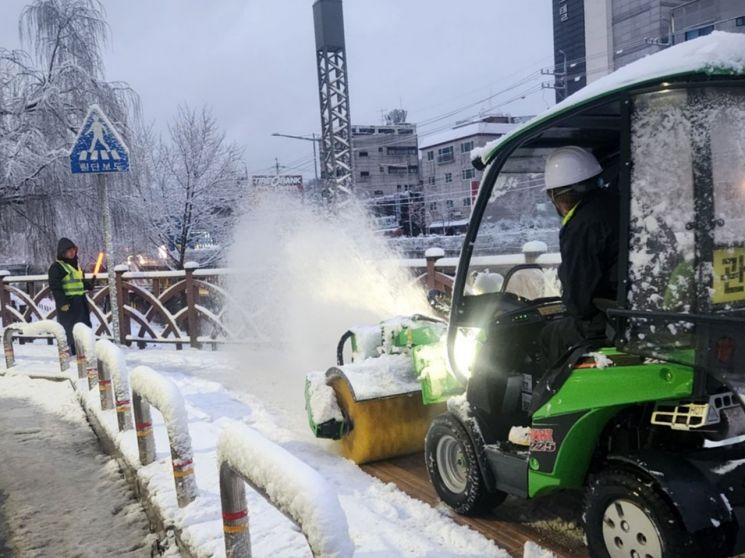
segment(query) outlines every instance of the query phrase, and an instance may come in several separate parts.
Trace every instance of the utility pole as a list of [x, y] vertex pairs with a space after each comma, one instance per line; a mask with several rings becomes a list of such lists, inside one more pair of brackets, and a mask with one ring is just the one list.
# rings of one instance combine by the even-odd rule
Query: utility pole
[[[565, 99], [568, 95], [568, 74], [567, 55], [563, 50], [559, 49], [558, 52], [563, 56], [562, 71], [560, 72], [556, 72], [556, 67], [541, 69], [541, 75], [551, 75], [555, 78], [554, 82], [542, 82], [541, 85], [542, 89], [553, 89], [561, 92], [561, 99], [557, 99], [557, 101]], [[560, 81], [561, 85], [557, 85]]]
[[315, 178], [318, 183], [318, 179], [319, 181], [317, 158], [317, 153], [316, 144], [321, 141], [320, 138], [317, 138], [315, 133], [312, 133], [310, 137], [301, 136], [277, 133], [276, 132], [271, 135], [277, 137], [282, 137], [300, 140], [311, 141], [313, 142], [313, 154], [314, 168]]

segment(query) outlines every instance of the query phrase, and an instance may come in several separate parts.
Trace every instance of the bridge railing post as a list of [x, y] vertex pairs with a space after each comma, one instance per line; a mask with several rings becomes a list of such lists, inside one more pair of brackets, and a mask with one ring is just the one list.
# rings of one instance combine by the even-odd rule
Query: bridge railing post
[[435, 247], [427, 249], [425, 252], [426, 268], [426, 284], [428, 289], [435, 289], [437, 284], [436, 279], [436, 273], [435, 264], [440, 258], [444, 257], [445, 253], [443, 249]]
[[244, 480], [225, 462], [220, 463], [219, 476], [220, 493], [223, 523], [224, 542], [227, 558], [250, 558], [252, 555], [247, 504]]
[[201, 347], [198, 341], [199, 328], [198, 319], [198, 312], [196, 308], [195, 286], [193, 276], [195, 270], [199, 268], [198, 262], [187, 262], [184, 264], [185, 280], [185, 285], [187, 304], [187, 325], [191, 348], [197, 348]]
[[115, 274], [115, 285], [118, 302], [119, 336], [119, 343], [122, 345], [126, 344], [128, 335], [130, 335], [130, 322], [125, 310], [125, 305], [128, 304], [128, 293], [125, 287], [123, 275], [128, 269], [126, 265], [118, 265], [114, 268]]
[[12, 326], [8, 326], [4, 328], [3, 335], [3, 343], [6, 367], [7, 368], [12, 368], [15, 364], [15, 358], [13, 346], [12, 344], [15, 333], [19, 333], [22, 329]]
[[158, 409], [164, 417], [168, 434], [177, 501], [179, 507], [185, 507], [197, 497], [197, 487], [193, 467], [193, 456], [184, 401], [174, 383], [145, 366], [139, 366], [133, 370], [131, 377], [132, 401], [141, 463], [146, 466], [155, 460], [155, 447], [150, 406], [156, 400], [161, 405]]
[[6, 270], [0, 270], [0, 321], [3, 327], [7, 327], [13, 321], [9, 311], [10, 303], [10, 294], [7, 289], [5, 281], [6, 277], [10, 276], [10, 272]]

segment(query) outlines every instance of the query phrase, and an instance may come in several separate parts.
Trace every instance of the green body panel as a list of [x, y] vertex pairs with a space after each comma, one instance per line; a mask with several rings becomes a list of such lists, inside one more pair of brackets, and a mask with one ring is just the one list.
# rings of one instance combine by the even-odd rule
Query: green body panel
[[[425, 405], [429, 405], [446, 401], [449, 397], [463, 393], [465, 388], [449, 371], [443, 350], [438, 350], [431, 346], [416, 346], [412, 351], [415, 371], [420, 381], [422, 391], [422, 400]], [[441, 372], [435, 376], [424, 371], [436, 370]]]
[[[584, 413], [569, 430], [559, 446], [554, 468], [550, 473], [536, 470], [535, 463], [531, 460], [528, 477], [528, 496], [533, 497], [551, 489], [581, 487], [584, 483], [588, 466], [600, 434], [607, 423], [616, 413], [627, 406], [648, 402], [688, 398], [692, 395], [694, 373], [691, 367], [665, 362], [630, 366], [613, 366], [606, 368], [576, 368], [557, 393], [532, 416], [535, 422], [576, 413]], [[614, 350], [605, 350], [605, 354], [613, 355]], [[533, 422], [535, 427], [541, 427], [540, 423]]]
[[635, 404], [652, 401], [678, 399], [688, 397], [692, 394], [693, 382], [693, 369], [688, 366], [664, 362], [631, 366], [614, 366], [606, 368], [576, 369], [553, 397], [533, 415], [534, 420], [586, 410], [590, 408], [595, 409], [614, 406]]
[[419, 325], [401, 329], [393, 338], [393, 345], [397, 347], [414, 347], [422, 345], [427, 345], [437, 343], [442, 335], [442, 330], [428, 325]]
[[531, 498], [551, 490], [561, 488], [577, 488], [583, 486], [590, 461], [599, 436], [607, 423], [624, 406], [613, 406], [589, 411], [576, 422], [567, 434], [559, 448], [555, 466], [552, 473], [545, 473], [534, 470], [531, 461], [528, 471], [528, 494]]

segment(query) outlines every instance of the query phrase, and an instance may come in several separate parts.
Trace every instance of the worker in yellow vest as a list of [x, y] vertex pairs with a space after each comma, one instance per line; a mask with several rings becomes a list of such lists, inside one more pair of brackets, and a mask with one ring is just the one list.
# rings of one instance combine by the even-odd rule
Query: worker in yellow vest
[[83, 271], [78, 262], [78, 248], [69, 238], [61, 238], [58, 243], [56, 260], [50, 267], [48, 273], [48, 283], [55, 300], [57, 312], [57, 320], [64, 327], [71, 353], [75, 355], [75, 347], [72, 331], [75, 324], [81, 322], [91, 327], [90, 314], [85, 292], [93, 289], [95, 278], [95, 274], [91, 280], [85, 280]]

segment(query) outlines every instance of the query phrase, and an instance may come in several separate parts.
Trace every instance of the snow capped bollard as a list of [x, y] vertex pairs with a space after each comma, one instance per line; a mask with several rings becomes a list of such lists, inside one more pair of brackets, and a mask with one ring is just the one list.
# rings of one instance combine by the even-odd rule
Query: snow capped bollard
[[122, 351], [110, 341], [106, 339], [102, 339], [97, 342], [95, 348], [98, 362], [102, 364], [105, 376], [113, 381], [114, 404], [116, 409], [119, 431], [124, 431], [132, 429], [132, 419], [130, 411], [129, 386], [124, 355]]
[[546, 243], [542, 241], [528, 241], [523, 245], [521, 250], [525, 258], [525, 263], [535, 263], [539, 256], [548, 252], [548, 247]]
[[193, 468], [193, 457], [184, 401], [175, 384], [168, 379], [145, 366], [139, 366], [133, 370], [131, 377], [132, 399], [139, 454], [142, 465], [147, 465], [155, 461], [155, 445], [152, 429], [150, 405], [158, 409], [164, 418], [168, 435], [178, 506], [183, 508], [196, 498], [197, 488]]
[[[26, 336], [38, 336], [48, 334], [54, 335], [57, 345], [61, 372], [64, 373], [70, 368], [70, 354], [64, 329], [58, 322], [51, 320], [43, 320], [27, 324], [23, 323], [13, 324], [9, 326], [15, 329], [19, 335]], [[7, 351], [7, 347], [10, 346], [12, 352], [12, 337], [9, 346], [4, 337], [4, 343]], [[6, 364], [7, 362], [7, 352], [6, 353]]]
[[307, 540], [313, 556], [327, 558], [347, 558], [353, 556], [355, 548], [349, 536], [346, 518], [335, 492], [318, 472], [281, 447], [265, 438], [250, 428], [238, 422], [232, 422], [223, 430], [218, 442], [218, 461], [220, 469], [220, 488], [225, 546], [227, 558], [242, 558], [251, 556], [251, 549], [247, 503], [245, 498], [244, 481], [247, 482], [279, 510], [296, 523]]
[[436, 247], [431, 247], [426, 250], [424, 255], [426, 262], [426, 274], [427, 288], [432, 289], [436, 288], [435, 271], [435, 264], [437, 260], [445, 256], [445, 252], [442, 248]]
[[92, 329], [83, 323], [76, 323], [73, 328], [73, 334], [76, 350], [76, 354], [79, 378], [87, 377], [89, 389], [92, 389], [98, 382], [98, 373], [95, 346], [95, 336]]
[[15, 364], [15, 358], [12, 344], [14, 335], [17, 333], [22, 333], [22, 329], [20, 324], [11, 324], [4, 329], [3, 336], [3, 340], [6, 368], [12, 368]]

